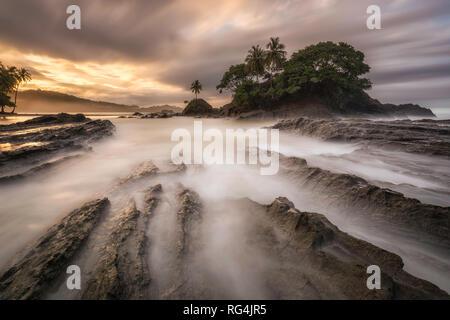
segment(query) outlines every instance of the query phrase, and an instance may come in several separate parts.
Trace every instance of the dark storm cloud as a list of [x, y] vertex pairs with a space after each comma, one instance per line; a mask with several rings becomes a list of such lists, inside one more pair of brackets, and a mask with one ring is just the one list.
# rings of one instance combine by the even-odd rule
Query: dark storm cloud
[[[252, 44], [264, 45], [271, 36], [279, 36], [290, 54], [307, 45], [327, 40], [348, 42], [366, 54], [367, 61], [373, 67], [369, 76], [374, 84], [373, 94], [382, 101], [389, 99], [398, 100], [414, 91], [416, 95], [420, 94], [419, 80], [440, 83], [432, 92], [440, 97], [450, 97], [444, 85], [449, 84], [450, 72], [448, 67], [450, 60], [450, 0], [425, 1], [415, 0], [363, 0], [359, 1], [341, 0], [280, 0], [276, 1], [236, 0], [222, 2], [202, 0], [198, 1], [156, 0], [147, 1], [89, 0], [76, 1], [60, 0], [16, 0], [12, 1], [0, 0], [0, 45], [16, 48], [23, 54], [31, 53], [69, 61], [61, 70], [85, 77], [89, 75], [86, 70], [80, 71], [79, 64], [93, 63], [103, 65], [118, 63], [134, 66], [132, 80], [119, 83], [127, 88], [119, 92], [105, 85], [103, 79], [95, 79], [93, 85], [82, 83], [77, 91], [96, 92], [104, 98], [110, 97], [115, 101], [127, 99], [129, 103], [149, 104], [185, 100], [189, 95], [189, 82], [198, 78], [203, 84], [205, 97], [220, 99], [214, 88], [222, 75], [231, 64], [241, 63]], [[82, 11], [82, 31], [70, 31], [65, 27], [66, 9], [69, 4], [78, 4]], [[366, 25], [366, 8], [372, 4], [380, 5], [382, 15], [382, 30], [367, 30]], [[136, 84], [151, 80], [156, 82], [155, 87], [163, 85], [181, 88], [173, 91], [136, 89]], [[46, 82], [50, 76], [44, 70], [46, 66], [42, 65], [33, 71]], [[394, 91], [389, 85], [399, 84]]]
[[[176, 32], [184, 23], [188, 23], [190, 19], [195, 19], [195, 15], [174, 16], [172, 22], [160, 13], [174, 5], [172, 0], [140, 1], [109, 1], [105, 0], [87, 1], [65, 1], [45, 0], [39, 1], [15, 0], [13, 1], [2, 1], [0, 15], [0, 40], [13, 44], [26, 51], [30, 50], [35, 52], [77, 60], [132, 58], [150, 58], [162, 56], [165, 46], [177, 42]], [[78, 4], [82, 10], [82, 29], [78, 31], [71, 31], [66, 28], [66, 8], [71, 4]]]

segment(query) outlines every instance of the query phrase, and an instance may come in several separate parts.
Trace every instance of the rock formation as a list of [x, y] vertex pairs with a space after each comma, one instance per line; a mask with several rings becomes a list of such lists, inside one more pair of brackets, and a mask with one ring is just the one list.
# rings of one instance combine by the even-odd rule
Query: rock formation
[[210, 104], [203, 99], [199, 98], [201, 99], [195, 99], [191, 100], [185, 108], [182, 113], [183, 116], [217, 116], [218, 114], [218, 110], [214, 109]]
[[0, 154], [0, 177], [11, 177], [15, 175], [27, 175], [26, 171], [32, 170], [36, 171], [50, 166], [50, 163], [67, 155], [62, 153], [73, 152], [90, 151], [90, 144], [102, 138], [112, 135], [115, 129], [114, 125], [108, 120], [91, 120], [80, 114], [76, 115], [59, 114], [57, 115], [47, 115], [14, 124], [0, 126], [0, 144], [4, 149]]
[[87, 287], [82, 296], [83, 299], [141, 299], [148, 298], [147, 289], [150, 283], [150, 277], [147, 262], [147, 242], [146, 231], [149, 218], [158, 204], [161, 191], [161, 185], [155, 185], [146, 192], [145, 201], [145, 212], [138, 211], [134, 201], [130, 200], [129, 205], [118, 218], [103, 250], [93, 277], [88, 282]]
[[83, 244], [107, 207], [109, 203], [108, 199], [104, 198], [89, 202], [68, 214], [62, 221], [51, 228], [43, 235], [21, 260], [5, 272], [0, 278], [0, 299], [37, 299], [41, 298], [44, 292], [48, 287], [51, 281], [57, 278], [60, 274], [65, 273], [67, 267], [70, 263], [71, 258], [81, 249]]
[[265, 119], [282, 118], [306, 117], [317, 118], [339, 118], [343, 117], [350, 118], [374, 118], [399, 117], [404, 118], [410, 116], [429, 118], [436, 117], [430, 109], [411, 104], [402, 104], [398, 105], [390, 104], [384, 104], [372, 98], [365, 92], [361, 92], [345, 97], [339, 102], [333, 99], [317, 95], [306, 95], [292, 96], [259, 108], [252, 108], [241, 106], [226, 105], [221, 108], [221, 112], [222, 116], [235, 117], [242, 119], [253, 118]]
[[450, 208], [424, 204], [415, 199], [407, 198], [400, 193], [372, 185], [363, 179], [353, 175], [335, 173], [315, 167], [309, 167], [304, 159], [292, 157], [281, 157], [280, 162], [280, 171], [298, 186], [310, 191], [320, 199], [321, 204], [331, 209], [339, 208], [344, 212], [356, 219], [370, 218], [381, 223], [392, 223], [402, 226], [406, 226], [418, 238], [422, 237], [450, 248]]
[[414, 121], [408, 120], [386, 121], [375, 121], [359, 119], [337, 120], [302, 118], [296, 119], [279, 121], [273, 128], [301, 135], [316, 137], [323, 140], [331, 141], [359, 142], [369, 145], [391, 150], [450, 157], [450, 120], [420, 120]]

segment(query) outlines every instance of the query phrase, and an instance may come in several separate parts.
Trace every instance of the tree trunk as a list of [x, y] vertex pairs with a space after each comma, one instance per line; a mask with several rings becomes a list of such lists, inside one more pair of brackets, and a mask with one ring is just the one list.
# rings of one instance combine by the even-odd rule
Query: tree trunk
[[4, 113], [4, 106], [1, 106], [1, 113]]
[[16, 88], [15, 94], [14, 105], [12, 112], [13, 113], [14, 113], [16, 106], [17, 97], [19, 86], [19, 84]]

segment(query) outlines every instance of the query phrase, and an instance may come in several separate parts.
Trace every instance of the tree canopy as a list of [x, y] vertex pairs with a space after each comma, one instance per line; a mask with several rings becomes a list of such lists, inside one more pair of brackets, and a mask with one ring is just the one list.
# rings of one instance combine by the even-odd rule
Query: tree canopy
[[248, 52], [248, 54], [245, 60], [246, 64], [247, 71], [249, 75], [256, 77], [257, 81], [258, 81], [260, 76], [264, 76], [265, 72], [266, 58], [265, 51], [258, 45], [256, 46], [252, 46], [252, 47]]
[[[231, 66], [225, 73], [216, 88], [220, 93], [224, 90], [232, 91], [233, 97], [233, 104], [237, 106], [257, 107], [263, 105], [271, 104], [283, 98], [301, 94], [315, 94], [338, 100], [343, 96], [371, 88], [370, 80], [361, 76], [369, 72], [370, 68], [364, 61], [364, 54], [347, 43], [322, 42], [312, 45], [293, 53], [290, 59], [286, 59], [285, 47], [278, 38], [270, 38], [270, 42], [266, 46], [267, 50], [262, 49], [259, 45], [253, 46], [249, 51], [244, 63]], [[259, 82], [259, 76], [264, 76], [265, 81]]]
[[197, 101], [197, 96], [200, 92], [202, 90], [202, 86], [200, 82], [198, 81], [200, 80], [197, 80], [193, 81], [190, 88], [192, 92], [196, 95], [196, 99]]
[[218, 89], [221, 94], [225, 90], [232, 91], [230, 92], [235, 92], [240, 85], [247, 79], [248, 81], [249, 75], [246, 69], [246, 64], [239, 64], [230, 66], [229, 70], [225, 72], [220, 82], [216, 87], [217, 91]]
[[[15, 111], [17, 95], [20, 84], [27, 81], [31, 80], [31, 75], [27, 69], [23, 68], [18, 68], [14, 66], [9, 67], [5, 66], [0, 62], [0, 101], [1, 113], [5, 113], [5, 107], [11, 107], [13, 112]], [[10, 94], [14, 93], [15, 95], [14, 103], [11, 99]]]

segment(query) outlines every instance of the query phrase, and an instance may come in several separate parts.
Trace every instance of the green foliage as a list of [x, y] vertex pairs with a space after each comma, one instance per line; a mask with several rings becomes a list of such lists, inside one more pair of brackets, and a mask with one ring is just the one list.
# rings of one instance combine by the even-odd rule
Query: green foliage
[[242, 81], [248, 80], [249, 76], [245, 64], [234, 65], [230, 66], [229, 70], [225, 72], [220, 82], [216, 87], [217, 91], [218, 89], [221, 94], [223, 90], [227, 90], [233, 92], [235, 92], [239, 86], [244, 82]]
[[12, 107], [14, 106], [14, 102], [12, 102], [10, 97], [2, 92], [0, 92], [0, 105], [2, 108], [2, 112], [5, 105], [6, 106]]
[[252, 47], [248, 52], [248, 54], [245, 60], [247, 68], [248, 73], [251, 75], [256, 77], [257, 81], [259, 81], [259, 77], [264, 75], [265, 73], [266, 59], [265, 51], [258, 45], [256, 46], [252, 46]]
[[[301, 94], [315, 94], [337, 103], [345, 97], [371, 87], [370, 79], [360, 77], [370, 71], [370, 67], [364, 62], [364, 54], [360, 51], [355, 50], [351, 45], [341, 42], [337, 44], [332, 42], [322, 42], [307, 47], [294, 53], [286, 62], [286, 55], [285, 46], [281, 44], [278, 37], [271, 38], [264, 51], [260, 46], [253, 46], [249, 51], [244, 64], [231, 66], [225, 74], [217, 88], [221, 93], [223, 89], [233, 91], [233, 105], [247, 107], [262, 107], [266, 105], [270, 105], [283, 98]], [[263, 75], [267, 81], [260, 83], [258, 78]], [[256, 81], [251, 80], [250, 77], [256, 77]]]
[[269, 43], [266, 46], [267, 50], [265, 54], [265, 64], [271, 76], [276, 73], [282, 70], [283, 63], [286, 61], [286, 56], [287, 52], [285, 50], [285, 45], [281, 43], [279, 37], [273, 38], [272, 36]]
[[234, 106], [242, 106], [245, 108], [251, 108], [261, 103], [262, 97], [262, 90], [260, 84], [252, 80], [245, 80], [237, 89], [234, 95], [233, 102], [232, 102]]
[[354, 92], [371, 88], [370, 80], [359, 77], [367, 72], [371, 69], [364, 61], [364, 54], [360, 51], [355, 50], [352, 46], [342, 42], [338, 44], [331, 42], [322, 42], [315, 45], [309, 46], [293, 54], [290, 60], [285, 63], [284, 67], [284, 71], [279, 81], [282, 81], [287, 93], [293, 90], [292, 88], [300, 87], [305, 90], [317, 90], [323, 93], [332, 93], [333, 91]]
[[200, 80], [196, 80], [193, 82], [192, 83], [190, 88], [192, 92], [196, 95], [196, 99], [197, 101], [197, 96], [200, 92], [202, 90], [202, 86], [200, 82], [198, 81]]
[[[4, 66], [0, 61], [0, 102], [1, 112], [3, 113], [6, 106], [13, 108], [12, 112], [14, 112], [16, 104], [16, 100], [19, 87], [21, 83], [31, 80], [31, 75], [28, 70], [23, 68], [19, 69], [13, 66], [9, 67]], [[9, 95], [15, 92], [15, 100], [13, 103]]]
[[13, 91], [16, 85], [17, 81], [16, 72], [16, 68], [14, 67], [5, 67], [0, 61], [0, 92], [6, 94], [9, 92]]

